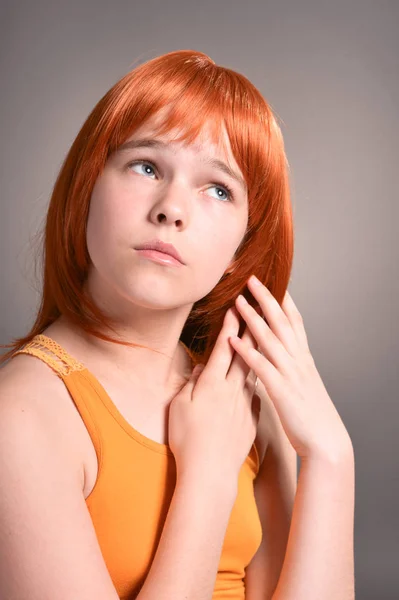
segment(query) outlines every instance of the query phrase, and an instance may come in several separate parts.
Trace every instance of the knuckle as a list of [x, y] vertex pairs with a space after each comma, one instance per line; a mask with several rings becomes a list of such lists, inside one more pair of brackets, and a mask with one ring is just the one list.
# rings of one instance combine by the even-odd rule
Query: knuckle
[[297, 310], [296, 309], [293, 313], [293, 320], [298, 324], [303, 324], [303, 319], [301, 313]]
[[287, 318], [285, 314], [283, 312], [279, 311], [278, 311], [275, 316], [274, 319], [275, 323], [280, 327], [286, 327], [287, 325]]

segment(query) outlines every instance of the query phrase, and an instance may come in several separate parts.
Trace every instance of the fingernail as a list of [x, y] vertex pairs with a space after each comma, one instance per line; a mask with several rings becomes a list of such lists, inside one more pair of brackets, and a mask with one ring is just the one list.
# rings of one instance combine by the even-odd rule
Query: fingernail
[[262, 284], [261, 283], [259, 279], [254, 275], [253, 274], [250, 278], [250, 282], [253, 284], [258, 286]]

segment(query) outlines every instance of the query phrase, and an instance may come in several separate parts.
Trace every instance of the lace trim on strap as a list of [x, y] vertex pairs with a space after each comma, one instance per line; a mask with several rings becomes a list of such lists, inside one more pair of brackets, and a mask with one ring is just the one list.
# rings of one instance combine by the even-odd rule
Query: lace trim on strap
[[24, 353], [33, 355], [47, 363], [57, 374], [65, 376], [70, 374], [73, 371], [78, 371], [83, 370], [87, 367], [71, 356], [54, 340], [44, 335], [38, 334], [20, 350], [14, 353], [13, 356]]

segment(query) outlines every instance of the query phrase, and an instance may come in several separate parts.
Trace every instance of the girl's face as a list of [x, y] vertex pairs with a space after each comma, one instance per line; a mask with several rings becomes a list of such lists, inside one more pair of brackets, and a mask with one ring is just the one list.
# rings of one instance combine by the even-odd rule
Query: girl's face
[[[234, 158], [225, 131], [224, 139], [228, 153], [224, 154], [221, 143], [212, 144], [204, 127], [199, 138], [191, 145], [173, 142], [173, 135], [161, 136], [155, 134], [160, 116], [146, 122], [109, 158], [93, 189], [87, 225], [87, 244], [92, 263], [90, 277], [94, 278], [96, 290], [106, 294], [109, 306], [122, 305], [129, 311], [129, 304], [160, 310], [172, 309], [185, 305], [191, 305], [208, 294], [217, 284], [230, 264], [246, 232], [248, 217], [247, 191], [242, 174]], [[164, 265], [143, 256], [134, 248], [155, 238], [173, 244], [179, 253], [184, 263], [177, 266]], [[223, 161], [237, 177], [228, 174], [210, 160]], [[144, 140], [151, 140], [151, 146]]]

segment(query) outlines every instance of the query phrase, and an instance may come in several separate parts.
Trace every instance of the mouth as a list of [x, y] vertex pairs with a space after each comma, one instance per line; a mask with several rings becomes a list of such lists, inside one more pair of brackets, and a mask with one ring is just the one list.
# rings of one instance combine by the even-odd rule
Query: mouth
[[177, 262], [181, 264], [185, 264], [176, 248], [170, 243], [165, 242], [159, 239], [154, 239], [149, 241], [145, 242], [137, 247], [136, 246], [136, 250], [140, 252], [156, 252], [150, 256], [154, 257], [165, 258], [165, 256], [172, 258]]
[[163, 252], [154, 249], [148, 248], [150, 249], [136, 249], [136, 251], [139, 255], [145, 259], [148, 259], [161, 264], [172, 266], [183, 266], [183, 263], [178, 260], [174, 257], [167, 253]]

